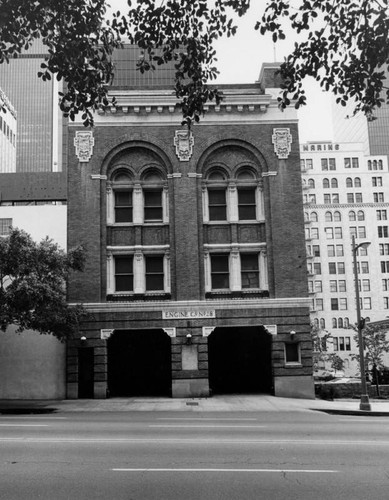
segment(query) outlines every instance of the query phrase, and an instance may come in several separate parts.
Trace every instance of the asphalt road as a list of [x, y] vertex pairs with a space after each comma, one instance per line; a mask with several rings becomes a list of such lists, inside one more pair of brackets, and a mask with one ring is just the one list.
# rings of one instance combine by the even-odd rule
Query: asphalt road
[[66, 413], [50, 415], [0, 416], [0, 500], [44, 499], [51, 500], [77, 499], [136, 500], [177, 500], [310, 499], [385, 500], [389, 498], [389, 417], [334, 416], [318, 412], [238, 412], [228, 413], [166, 412], [138, 412]]

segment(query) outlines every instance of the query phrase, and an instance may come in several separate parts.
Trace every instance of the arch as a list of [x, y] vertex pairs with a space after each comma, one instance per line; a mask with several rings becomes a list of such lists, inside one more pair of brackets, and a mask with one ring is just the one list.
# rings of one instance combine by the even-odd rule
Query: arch
[[[227, 168], [236, 175], [235, 173], [242, 165], [251, 165], [254, 170], [259, 174], [268, 171], [268, 165], [263, 154], [253, 145], [243, 140], [237, 139], [225, 139], [212, 144], [207, 148], [203, 152], [200, 157], [196, 169], [197, 173], [204, 173], [205, 169], [205, 166], [215, 162], [215, 161], [212, 157], [217, 154], [227, 152], [231, 150], [231, 148], [236, 148], [241, 152], [246, 153], [246, 157], [230, 167], [227, 162], [228, 160], [224, 162]], [[231, 154], [225, 156], [231, 157]], [[219, 157], [219, 163], [222, 161]], [[247, 156], [251, 156], [250, 160]]]
[[329, 211], [328, 210], [325, 214], [325, 221], [327, 222], [331, 222], [333, 221], [333, 217], [331, 212]]
[[130, 168], [129, 166], [125, 165], [117, 165], [110, 173], [110, 179], [113, 183], [118, 184], [128, 184], [133, 182], [134, 180], [134, 173]]
[[311, 212], [310, 216], [310, 220], [313, 222], [317, 222], [318, 220], [318, 216], [317, 212]]
[[330, 185], [329, 180], [328, 178], [324, 178], [322, 182], [323, 188], [329, 188]]
[[352, 178], [348, 177], [347, 179], [346, 177], [346, 187], [353, 187], [353, 182]]
[[159, 165], [148, 165], [141, 169], [139, 173], [140, 179], [142, 182], [151, 183], [151, 184], [156, 183], [160, 183], [164, 181], [166, 177], [166, 173], [161, 169]]
[[313, 189], [314, 187], [315, 189], [315, 183], [314, 179], [308, 179], [308, 187]]
[[337, 320], [336, 318], [332, 318], [332, 328], [337, 328]]
[[344, 319], [344, 328], [349, 328], [349, 319], [350, 318], [346, 317]]
[[233, 176], [235, 177], [237, 181], [248, 182], [253, 181], [258, 179], [258, 170], [256, 170], [255, 165], [254, 165], [250, 163], [245, 163], [242, 165], [243, 164], [238, 164], [233, 171]]
[[326, 325], [325, 324], [325, 320], [324, 318], [320, 318], [320, 327], [321, 329], [325, 329]]
[[338, 318], [338, 328], [343, 328], [343, 320], [342, 318]]
[[338, 188], [338, 180], [336, 178], [332, 178], [331, 181], [331, 188]]
[[354, 221], [356, 220], [356, 216], [355, 212], [351, 210], [348, 215], [349, 221]]
[[318, 318], [314, 318], [313, 323], [315, 328], [319, 328], [319, 320]]
[[226, 167], [216, 163], [217, 164], [214, 164], [208, 165], [204, 173], [203, 172], [204, 179], [208, 182], [225, 182], [230, 178], [229, 173], [227, 168]]
[[136, 140], [131, 141], [125, 136], [122, 142], [113, 147], [106, 155], [102, 162], [100, 171], [101, 175], [105, 175], [110, 176], [110, 169], [116, 168], [120, 165], [130, 167], [129, 163], [131, 163], [131, 168], [136, 176], [139, 169], [134, 166], [133, 162], [126, 163], [125, 158], [133, 153], [141, 151], [151, 159], [147, 163], [157, 165], [165, 171], [165, 176], [173, 171], [172, 163], [166, 153], [158, 146], [151, 142]]
[[358, 177], [357, 176], [354, 180], [354, 187], [359, 187], [357, 188], [361, 187], [361, 179]]
[[357, 220], [360, 221], [364, 221], [365, 219], [365, 215], [363, 210], [359, 210], [357, 213]]
[[341, 213], [339, 211], [335, 211], [333, 215], [333, 220], [336, 222], [340, 222], [341, 220]]

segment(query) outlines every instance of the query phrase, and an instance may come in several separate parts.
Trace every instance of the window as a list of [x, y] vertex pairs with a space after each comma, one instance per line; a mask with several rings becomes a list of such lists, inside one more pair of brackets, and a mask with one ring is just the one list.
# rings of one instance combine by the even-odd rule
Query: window
[[332, 318], [332, 328], [337, 328], [337, 322], [336, 318]]
[[330, 158], [328, 162], [329, 164], [329, 170], [336, 170], [336, 163], [335, 158]]
[[1, 236], [5, 236], [10, 234], [10, 228], [11, 228], [13, 223], [13, 219], [11, 218], [0, 218], [0, 234]]
[[355, 157], [353, 158], [352, 159], [352, 168], [358, 168], [359, 166], [359, 159]]
[[363, 226], [359, 226], [358, 229], [358, 238], [366, 238], [366, 228]]
[[318, 311], [322, 311], [323, 309], [323, 299], [319, 298], [317, 298], [316, 301], [316, 310]]
[[132, 191], [115, 191], [115, 223], [125, 223], [132, 222]]
[[320, 318], [320, 327], [321, 329], [325, 329], [325, 320], [324, 318]]
[[322, 291], [322, 281], [318, 280], [315, 280], [315, 292], [317, 293], [321, 293]]
[[388, 237], [388, 226], [379, 226], [377, 227], [378, 231], [378, 237], [380, 238], [384, 237], [384, 238]]
[[349, 214], [349, 221], [356, 221], [356, 215], [354, 211], [350, 211]]
[[313, 245], [312, 248], [312, 252], [313, 256], [318, 257], [320, 257], [320, 246], [318, 245]]
[[246, 189], [238, 188], [238, 208], [239, 220], [256, 220], [256, 195], [255, 197], [256, 189], [254, 188]]
[[162, 205], [162, 190], [144, 190], [144, 222], [156, 222], [162, 221], [162, 217], [163, 212]]
[[309, 195], [308, 199], [309, 203], [314, 204], [316, 204], [316, 195], [314, 194], [309, 194]]
[[344, 158], [344, 167], [347, 168], [351, 168], [351, 158]]
[[349, 318], [345, 317], [344, 320], [344, 328], [349, 328]]
[[156, 256], [146, 255], [145, 259], [146, 263], [146, 291], [164, 290], [164, 275], [163, 256]]
[[336, 256], [342, 256], [344, 255], [343, 246], [344, 245], [336, 245]]
[[315, 212], [311, 212], [310, 216], [310, 220], [313, 222], [317, 222], [318, 220], [318, 214]]
[[382, 185], [382, 177], [372, 177], [372, 186], [375, 187], [382, 187], [383, 183]]
[[363, 221], [365, 220], [365, 216], [363, 211], [358, 211], [357, 216], [357, 220], [359, 221]]
[[313, 293], [314, 290], [313, 285], [313, 281], [308, 281], [308, 289], [309, 293]]
[[366, 310], [370, 310], [371, 308], [371, 299], [370, 297], [367, 297], [363, 298], [362, 308]]
[[380, 255], [389, 255], [389, 244], [379, 244], [379, 249]]
[[334, 228], [325, 228], [326, 238], [327, 239], [332, 239], [334, 238], [333, 229]]
[[357, 236], [357, 227], [355, 226], [350, 226], [350, 236], [356, 238]]
[[350, 337], [345, 337], [345, 349], [346, 351], [350, 351], [351, 349], [351, 341]]
[[384, 302], [384, 309], [389, 309], [389, 297], [385, 297], [383, 298]]
[[211, 254], [211, 279], [212, 289], [229, 289], [229, 254]]
[[259, 265], [258, 254], [246, 254], [244, 253], [240, 255], [241, 263], [241, 275], [242, 289], [259, 288]]
[[380, 192], [381, 193], [373, 193], [373, 200], [375, 203], [384, 202], [384, 193]]
[[339, 203], [339, 194], [335, 193], [333, 194], [332, 195], [332, 202], [333, 204], [338, 203]]
[[346, 181], [346, 186], [347, 188], [351, 188], [353, 187], [353, 183], [352, 178], [347, 178]]
[[226, 189], [208, 189], [209, 213], [209, 221], [223, 221], [227, 220]]
[[319, 263], [315, 262], [313, 265], [314, 274], [321, 274], [321, 263]]
[[[335, 280], [330, 280], [330, 292], [334, 293], [337, 292], [337, 281]], [[331, 273], [334, 274], [336, 273]]]
[[365, 274], [369, 273], [369, 263], [366, 261], [362, 261], [361, 264], [361, 273]]
[[337, 298], [331, 298], [331, 310], [337, 310], [339, 309], [339, 305], [338, 300]]
[[380, 262], [381, 266], [381, 272], [384, 273], [388, 273], [389, 271], [389, 261], [382, 261]]
[[323, 195], [324, 203], [325, 204], [330, 204], [331, 202], [331, 195], [329, 194], [325, 194]]
[[354, 180], [354, 187], [356, 187], [360, 188], [361, 186], [361, 179], [358, 177], [357, 176]]
[[308, 187], [312, 189], [316, 188], [315, 187], [315, 183], [314, 179], [308, 179]]
[[333, 217], [331, 212], [327, 211], [325, 214], [325, 221], [327, 222], [331, 222], [333, 221]]
[[389, 280], [387, 279], [382, 279], [382, 290], [384, 291], [388, 291], [389, 289]]
[[362, 193], [355, 193], [355, 202], [358, 203], [363, 203], [363, 198]]
[[368, 279], [363, 279], [362, 282], [362, 291], [367, 292], [365, 291], [370, 291], [370, 280]]
[[115, 292], [129, 292], [133, 291], [133, 256], [118, 256], [114, 258], [115, 268]]
[[333, 245], [328, 245], [327, 248], [327, 254], [330, 258], [331, 257], [335, 256], [335, 246]]
[[378, 220], [387, 220], [387, 210], [376, 210], [377, 221]]
[[306, 168], [309, 169], [313, 169], [313, 160], [311, 159], [307, 159], [305, 160], [306, 162]]
[[325, 178], [324, 178], [322, 182], [323, 186], [323, 188], [329, 188], [330, 186], [329, 179]]
[[342, 228], [340, 227], [335, 227], [334, 235], [335, 233], [335, 239], [342, 239]]
[[339, 280], [338, 284], [339, 292], [346, 292], [346, 281], [344, 280]]
[[331, 188], [338, 188], [338, 182], [336, 178], [332, 178], [331, 181]]
[[339, 211], [335, 211], [333, 217], [334, 217], [334, 221], [337, 222], [341, 221], [341, 213]]
[[342, 318], [338, 318], [338, 328], [343, 328], [343, 320]]
[[345, 266], [344, 262], [338, 262], [337, 264], [337, 268], [338, 274], [345, 274]]
[[347, 298], [340, 298], [339, 301], [339, 309], [342, 310], [347, 310]]
[[319, 237], [319, 233], [318, 228], [311, 228], [311, 238], [314, 239], [318, 239]]
[[347, 203], [354, 203], [354, 194], [352, 193], [347, 193]]
[[328, 160], [324, 158], [322, 158], [321, 161], [321, 167], [322, 171], [327, 171], [328, 169]]
[[290, 363], [294, 364], [296, 363], [300, 364], [300, 353], [299, 344], [297, 343], [285, 343], [285, 362], [286, 364]]
[[330, 262], [329, 264], [328, 262], [329, 268], [329, 274], [336, 274], [336, 263], [334, 262]]

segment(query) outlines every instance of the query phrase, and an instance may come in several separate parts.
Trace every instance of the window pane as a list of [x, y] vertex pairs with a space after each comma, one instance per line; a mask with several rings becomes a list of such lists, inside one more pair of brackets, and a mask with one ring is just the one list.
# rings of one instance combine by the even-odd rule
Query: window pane
[[226, 194], [225, 190], [208, 190], [209, 210], [209, 220], [226, 220]]
[[144, 217], [145, 221], [150, 221], [152, 220], [161, 221], [163, 216], [162, 211], [162, 190], [156, 191], [144, 191]]
[[132, 273], [133, 267], [133, 263], [132, 258], [128, 257], [116, 257], [115, 260], [115, 270], [116, 274], [127, 274]]
[[163, 258], [163, 256], [146, 256], [146, 291], [157, 290], [163, 290], [164, 288]]
[[133, 289], [133, 278], [132, 274], [127, 276], [116, 276], [116, 284], [115, 288], [117, 292], [124, 291], [132, 291]]
[[133, 260], [132, 256], [127, 256], [123, 257], [115, 257], [115, 289], [117, 292], [124, 291], [133, 291]]
[[296, 343], [285, 343], [285, 359], [286, 363], [290, 363], [293, 362], [298, 363], [299, 361], [299, 353], [298, 344]]
[[242, 288], [259, 288], [259, 279], [258, 258], [258, 254], [241, 254], [241, 272]]
[[229, 288], [229, 255], [211, 255], [211, 281], [213, 289], [222, 289]]

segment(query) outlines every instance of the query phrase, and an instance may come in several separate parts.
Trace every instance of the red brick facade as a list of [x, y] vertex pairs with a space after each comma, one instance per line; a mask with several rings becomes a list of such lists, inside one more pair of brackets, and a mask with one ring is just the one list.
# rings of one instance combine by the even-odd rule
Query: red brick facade
[[[87, 267], [84, 273], [74, 275], [69, 286], [69, 302], [84, 303], [94, 316], [82, 326], [85, 339], [68, 343], [68, 397], [78, 397], [81, 377], [79, 357], [80, 349], [93, 348], [92, 376], [94, 397], [105, 397], [110, 384], [109, 341], [105, 337], [118, 331], [138, 331], [162, 328], [171, 338], [171, 392], [173, 396], [205, 396], [209, 394], [209, 377], [208, 341], [213, 328], [235, 328], [244, 333], [250, 327], [256, 327], [266, 336], [264, 325], [277, 325], [271, 336], [271, 389], [278, 395], [313, 397], [311, 348], [306, 277], [306, 266], [297, 123], [294, 118], [277, 110], [275, 102], [258, 85], [225, 87], [226, 99], [220, 108], [212, 107], [202, 123], [193, 127], [193, 153], [188, 161], [179, 158], [174, 143], [175, 132], [179, 129], [179, 109], [172, 105], [170, 95], [145, 94], [140, 91], [135, 95], [121, 91], [117, 109], [96, 117], [93, 154], [88, 162], [79, 162], [72, 140], [83, 127], [69, 126], [68, 203], [68, 233], [69, 247], [82, 242], [88, 250]], [[286, 159], [277, 158], [272, 140], [275, 128], [288, 129], [292, 137], [291, 150]], [[115, 216], [120, 208], [116, 192], [130, 193], [132, 217], [129, 223], [117, 223]], [[147, 289], [162, 271], [151, 269], [157, 262], [152, 256], [163, 261], [163, 287]], [[250, 257], [259, 254], [259, 269], [249, 267], [244, 274], [244, 255]], [[119, 257], [131, 259], [124, 273], [119, 273]], [[243, 221], [241, 214], [256, 210], [256, 216]], [[222, 201], [212, 205], [212, 189]], [[256, 203], [241, 201], [255, 196]], [[228, 262], [227, 277], [221, 267]], [[219, 289], [214, 289], [215, 280], [222, 284]], [[124, 292], [122, 282], [131, 283]], [[226, 217], [214, 216], [226, 210]], [[146, 218], [161, 213], [156, 220]], [[291, 352], [284, 353], [292, 343]]]

